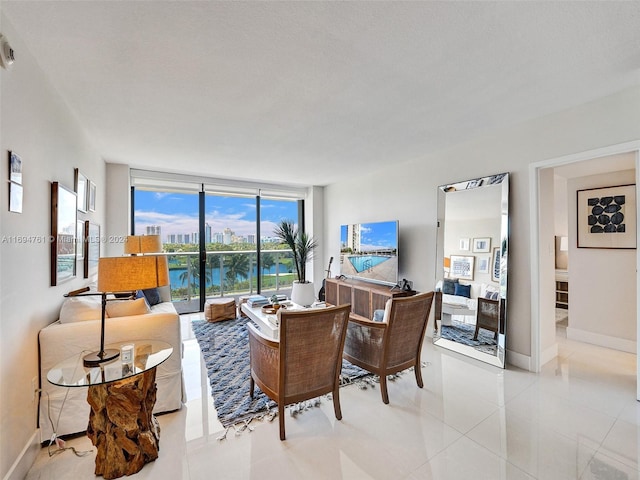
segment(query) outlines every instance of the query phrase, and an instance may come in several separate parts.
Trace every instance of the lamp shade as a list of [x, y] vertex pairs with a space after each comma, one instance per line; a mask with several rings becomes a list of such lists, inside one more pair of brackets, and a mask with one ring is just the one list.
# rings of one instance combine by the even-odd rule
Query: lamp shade
[[98, 276], [97, 290], [101, 292], [122, 292], [159, 287], [169, 284], [168, 264], [166, 256], [146, 255], [142, 256], [104, 257], [99, 259]]
[[125, 240], [124, 250], [126, 254], [134, 254], [157, 253], [162, 252], [162, 244], [159, 235], [136, 235], [132, 236], [127, 236]]

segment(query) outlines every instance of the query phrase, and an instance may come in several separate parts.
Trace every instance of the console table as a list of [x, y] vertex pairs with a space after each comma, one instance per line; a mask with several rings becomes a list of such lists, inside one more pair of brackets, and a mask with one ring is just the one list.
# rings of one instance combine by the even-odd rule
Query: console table
[[325, 280], [325, 289], [326, 295], [325, 299], [328, 304], [337, 305], [351, 304], [351, 316], [362, 317], [371, 320], [375, 310], [384, 309], [387, 301], [392, 298], [410, 296], [415, 294], [415, 292], [409, 291], [404, 291], [398, 288], [364, 281], [349, 279], [342, 280], [335, 278]]
[[95, 473], [107, 479], [112, 479], [136, 473], [147, 463], [158, 458], [160, 427], [152, 413], [156, 397], [156, 367], [169, 358], [174, 348], [166, 342], [151, 340], [137, 340], [106, 346], [117, 349], [124, 345], [134, 344], [134, 356], [132, 365], [123, 363], [120, 357], [95, 367], [84, 367], [82, 357], [86, 352], [67, 359], [54, 366], [47, 374], [47, 379], [50, 383], [65, 387], [88, 387], [87, 400], [91, 408], [87, 434], [97, 449]]

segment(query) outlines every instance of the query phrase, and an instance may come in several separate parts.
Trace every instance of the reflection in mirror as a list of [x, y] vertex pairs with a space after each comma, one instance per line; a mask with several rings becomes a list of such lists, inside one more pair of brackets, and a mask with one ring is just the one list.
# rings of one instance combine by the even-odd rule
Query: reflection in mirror
[[508, 214], [509, 174], [504, 173], [440, 186], [438, 192], [438, 224], [434, 342], [437, 345], [503, 368], [505, 363], [507, 286], [508, 235], [509, 221]]

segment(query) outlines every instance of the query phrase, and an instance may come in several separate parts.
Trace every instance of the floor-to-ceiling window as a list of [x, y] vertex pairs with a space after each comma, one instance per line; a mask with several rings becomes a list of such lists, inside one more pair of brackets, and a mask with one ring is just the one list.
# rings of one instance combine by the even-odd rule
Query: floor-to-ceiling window
[[132, 174], [133, 231], [136, 235], [159, 234], [163, 244], [163, 253], [168, 256], [169, 262], [172, 300], [180, 313], [201, 311], [207, 298], [222, 296], [239, 296], [259, 293], [270, 295], [274, 293], [289, 294], [293, 279], [291, 253], [274, 236], [274, 228], [281, 219], [290, 219], [303, 228], [303, 190], [283, 191], [262, 195], [260, 188], [251, 186], [216, 185], [210, 179], [187, 181], [183, 178], [171, 179], [164, 175], [161, 180], [145, 172], [139, 176]]

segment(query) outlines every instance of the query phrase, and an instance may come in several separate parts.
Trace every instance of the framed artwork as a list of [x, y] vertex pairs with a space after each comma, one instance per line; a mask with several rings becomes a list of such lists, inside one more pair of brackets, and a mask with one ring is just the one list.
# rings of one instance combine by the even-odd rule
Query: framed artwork
[[474, 256], [465, 256], [451, 255], [450, 260], [450, 278], [456, 278], [469, 280], [473, 280], [474, 264]]
[[500, 258], [501, 256], [499, 247], [493, 247], [493, 257], [491, 274], [492, 278], [492, 281], [496, 282], [500, 282], [500, 269], [501, 271], [500, 262], [501, 264]]
[[84, 241], [85, 233], [85, 220], [77, 220], [76, 241], [76, 261], [80, 261], [84, 259], [85, 251], [85, 239]]
[[490, 256], [481, 256], [483, 257], [478, 257], [478, 261], [477, 266], [478, 273], [487, 274], [488, 274], [490, 270], [491, 258]]
[[468, 251], [470, 247], [470, 239], [468, 238], [461, 238], [459, 241], [459, 250], [466, 251]]
[[88, 201], [87, 192], [88, 179], [81, 173], [77, 167], [74, 171], [74, 183], [75, 191], [77, 195], [77, 210], [84, 213], [87, 212]]
[[87, 220], [84, 223], [84, 238], [85, 244], [84, 267], [84, 278], [88, 278], [97, 274], [99, 257], [100, 257], [100, 225], [92, 223]]
[[96, 207], [96, 186], [94, 182], [90, 181], [88, 183], [89, 187], [88, 192], [88, 210], [92, 212], [95, 211]]
[[56, 182], [52, 182], [51, 187], [51, 283], [53, 287], [76, 276], [76, 249], [77, 227], [77, 214], [76, 193]]
[[9, 154], [9, 159], [10, 181], [20, 185], [22, 185], [22, 161], [20, 157], [14, 152], [10, 151]]
[[22, 213], [23, 203], [23, 186], [17, 183], [11, 182], [9, 184], [9, 211], [16, 213]]
[[578, 235], [577, 248], [607, 248], [636, 249], [636, 185], [621, 185], [617, 186], [581, 190], [577, 190], [577, 225]]
[[473, 252], [482, 253], [488, 253], [492, 250], [490, 249], [491, 243], [491, 237], [486, 237], [484, 238], [473, 238]]

